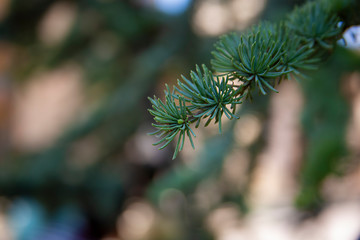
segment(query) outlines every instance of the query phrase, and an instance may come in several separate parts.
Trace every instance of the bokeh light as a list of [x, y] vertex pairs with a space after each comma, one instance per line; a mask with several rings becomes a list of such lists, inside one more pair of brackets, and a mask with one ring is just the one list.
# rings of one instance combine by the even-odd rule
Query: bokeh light
[[[154, 131], [153, 120], [147, 109], [152, 107], [147, 97], [155, 95], [164, 100], [164, 83], [172, 86], [181, 75], [187, 76], [196, 64], [210, 64], [214, 45], [220, 35], [233, 31], [241, 33], [262, 20], [273, 21], [284, 18], [297, 4], [301, 5], [305, 0], [103, 0], [78, 1], [57, 0], [0, 0], [0, 240], [210, 240], [360, 240], [360, 94], [359, 25], [351, 27], [343, 34], [348, 48], [335, 47], [318, 70], [307, 72], [309, 78], [300, 81], [286, 80], [275, 86], [280, 92], [262, 96], [256, 91], [252, 91], [253, 101], [245, 101], [237, 110], [238, 120], [222, 118], [222, 135], [217, 124], [211, 124], [205, 128], [203, 122], [195, 130], [195, 151], [188, 141], [176, 160], [171, 160], [175, 144], [160, 150], [154, 144], [159, 138], [146, 134]], [[347, 154], [333, 161], [332, 154], [326, 155], [334, 139], [346, 148]], [[344, 130], [344, 138], [327, 136], [328, 132]], [[309, 179], [322, 180], [308, 185], [311, 191], [304, 187]], [[316, 157], [309, 159], [310, 149], [315, 146]], [[326, 172], [336, 160], [339, 168]], [[310, 141], [314, 136], [324, 138], [325, 144], [317, 140]], [[303, 202], [297, 200], [300, 194], [306, 195]], [[335, 119], [328, 128], [323, 128], [331, 119]], [[320, 164], [316, 162], [319, 156], [325, 156]], [[344, 27], [349, 25], [344, 18]]]
[[154, 0], [155, 7], [162, 12], [166, 14], [173, 15], [178, 15], [186, 11], [186, 10], [189, 6], [191, 2], [191, 0]]

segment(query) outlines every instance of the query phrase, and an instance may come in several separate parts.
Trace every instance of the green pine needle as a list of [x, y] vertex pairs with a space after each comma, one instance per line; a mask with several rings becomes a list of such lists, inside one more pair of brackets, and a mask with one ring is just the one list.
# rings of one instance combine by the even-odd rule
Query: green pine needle
[[[158, 130], [148, 135], [155, 135], [161, 139], [152, 145], [159, 145], [165, 143], [158, 149], [162, 149], [169, 145], [179, 134], [173, 158], [174, 160], [177, 155], [183, 148], [185, 140], [185, 135], [189, 137], [192, 147], [194, 148], [193, 140], [191, 135], [196, 136], [190, 127], [190, 123], [188, 119], [189, 110], [186, 106], [184, 98], [180, 96], [175, 96], [174, 91], [170, 92], [168, 85], [166, 85], [165, 98], [165, 104], [159, 99], [154, 96], [154, 98], [149, 98], [152, 104], [153, 109], [149, 109], [150, 114], [152, 114], [157, 124], [152, 124]], [[178, 100], [178, 106], [175, 101], [176, 97]]]
[[[211, 65], [216, 74], [211, 72], [204, 64], [202, 69], [197, 65], [196, 70], [191, 72], [189, 79], [183, 76], [171, 93], [167, 85], [165, 95], [165, 103], [155, 97], [153, 99], [149, 98], [153, 106], [149, 111], [154, 117], [156, 124], [152, 124], [158, 130], [151, 135], [156, 135], [161, 139], [153, 145], [163, 144], [160, 149], [166, 148], [176, 137], [177, 141], [173, 158], [183, 149], [186, 135], [194, 149], [192, 136], [196, 136], [190, 127], [193, 122], [196, 128], [200, 125], [201, 120], [205, 119], [205, 127], [214, 121], [219, 124], [219, 132], [222, 132], [222, 116], [225, 115], [229, 119], [238, 118], [235, 114], [236, 106], [247, 99], [253, 99], [251, 94], [255, 88], [265, 96], [269, 91], [278, 92], [274, 86], [284, 79], [292, 79], [299, 80], [306, 77], [306, 71], [317, 69], [321, 61], [331, 51], [342, 32], [342, 28], [338, 26], [339, 20], [326, 0], [317, 1], [309, 2], [301, 7], [295, 9], [285, 20], [278, 23], [263, 22], [241, 34], [231, 33], [220, 37], [219, 41], [215, 45], [215, 49], [212, 53]], [[353, 0], [345, 0], [350, 4]]]
[[192, 122], [196, 121], [199, 122], [199, 119], [208, 119], [205, 125], [207, 126], [214, 119], [215, 123], [219, 122], [219, 130], [221, 133], [221, 118], [224, 113], [228, 119], [238, 118], [233, 112], [229, 110], [229, 106], [233, 106], [241, 103], [242, 96], [238, 96], [236, 89], [229, 83], [229, 79], [227, 76], [223, 77], [215, 76], [208, 69], [205, 65], [202, 65], [203, 71], [196, 65], [196, 72], [192, 71], [190, 74], [190, 80], [183, 76], [182, 77], [183, 81], [178, 80], [178, 85], [176, 89], [178, 93], [184, 96], [185, 100], [190, 103], [189, 108], [193, 115]]

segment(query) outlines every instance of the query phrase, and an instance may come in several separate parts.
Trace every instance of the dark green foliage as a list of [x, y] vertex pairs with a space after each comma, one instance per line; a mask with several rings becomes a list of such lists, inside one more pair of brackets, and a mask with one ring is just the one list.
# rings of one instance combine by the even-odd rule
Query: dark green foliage
[[236, 71], [236, 69], [233, 63], [235, 61], [240, 61], [239, 53], [238, 52], [238, 48], [241, 42], [241, 40], [240, 36], [236, 33], [231, 33], [227, 35], [225, 35], [220, 37], [220, 39], [215, 45], [216, 51], [213, 51], [212, 54], [214, 58], [211, 62], [213, 69], [216, 71], [223, 73], [229, 72], [232, 73]]
[[[215, 123], [219, 122], [219, 130], [221, 133], [221, 118], [224, 113], [228, 119], [237, 118], [234, 114], [236, 108], [236, 104], [241, 104], [241, 96], [238, 96], [238, 92], [233, 86], [229, 84], [229, 79], [227, 76], [223, 77], [215, 76], [203, 64], [203, 74], [198, 66], [196, 66], [196, 72], [190, 72], [191, 80], [189, 80], [183, 76], [182, 77], [184, 82], [178, 81], [178, 86], [177, 91], [185, 97], [186, 101], [190, 103], [189, 108], [191, 110], [193, 121], [197, 121], [196, 127], [198, 127], [201, 119], [209, 118], [205, 124], [206, 127], [215, 118]], [[230, 104], [230, 109], [226, 106]]]
[[334, 43], [339, 37], [342, 31], [339, 25], [340, 21], [338, 17], [331, 12], [329, 5], [324, 2], [321, 4], [318, 2], [310, 2], [302, 7], [296, 8], [294, 12], [289, 16], [289, 20], [287, 22], [289, 28], [293, 30], [296, 35], [300, 37], [300, 38], [305, 44], [309, 44], [309, 47], [313, 47], [316, 45], [326, 49], [332, 49]]
[[262, 94], [266, 95], [265, 87], [273, 91], [278, 92], [272, 85], [275, 84], [271, 82], [276, 78], [288, 72], [279, 71], [280, 60], [283, 53], [283, 43], [279, 42], [278, 36], [264, 26], [259, 26], [259, 28], [254, 28], [254, 31], [241, 37], [240, 44], [238, 48], [239, 61], [235, 60], [233, 62], [234, 66], [236, 67], [235, 76], [242, 80], [253, 83], [257, 85]]
[[222, 37], [220, 40], [215, 46], [217, 51], [213, 51], [214, 60], [212, 60], [212, 64], [215, 71], [222, 72], [227, 69], [230, 70], [228, 74], [234, 78], [240, 79], [250, 85], [252, 83], [258, 87], [262, 94], [266, 94], [265, 88], [278, 92], [273, 88], [275, 78], [288, 72], [280, 70], [280, 59], [284, 52], [282, 40], [281, 42], [278, 34], [269, 27], [270, 24], [262, 24], [254, 28], [246, 34], [238, 37], [235, 33]]
[[[331, 5], [324, 1], [317, 1], [308, 3], [301, 7], [295, 9], [283, 22], [275, 23], [263, 22], [241, 34], [231, 33], [220, 37], [219, 41], [215, 45], [215, 49], [212, 53], [214, 58], [211, 62], [213, 69], [216, 73], [212, 75], [204, 66], [203, 73], [197, 67], [196, 72], [191, 72], [191, 81], [183, 77], [184, 83], [179, 81], [175, 98], [181, 99], [181, 94], [184, 98], [190, 111], [188, 118], [189, 124], [196, 121], [196, 128], [201, 119], [208, 118], [205, 127], [215, 118], [215, 123], [219, 122], [219, 128], [221, 132], [221, 117], [223, 113], [230, 119], [234, 118], [235, 109], [237, 104], [241, 104], [245, 99], [252, 98], [251, 94], [256, 88], [261, 94], [266, 95], [268, 91], [278, 92], [275, 85], [284, 79], [297, 78], [304, 76], [305, 71], [317, 69], [321, 59], [328, 55], [336, 42], [340, 37], [342, 30], [339, 19]], [[151, 110], [152, 116], [157, 111]], [[230, 105], [231, 112], [226, 105]]]
[[165, 91], [165, 96], [166, 100], [164, 104], [160, 99], [157, 99], [154, 95], [154, 99], [149, 98], [149, 99], [153, 105], [152, 106], [154, 110], [148, 110], [154, 116], [154, 120], [159, 124], [153, 124], [154, 128], [155, 127], [159, 129], [155, 132], [149, 135], [154, 135], [158, 134], [157, 137], [162, 137], [162, 139], [153, 145], [158, 145], [165, 142], [165, 144], [158, 149], [163, 149], [179, 134], [178, 140], [173, 157], [173, 160], [177, 155], [177, 153], [183, 149], [186, 134], [188, 136], [193, 147], [194, 147], [191, 135], [195, 136], [195, 135], [189, 126], [190, 122], [189, 121], [188, 114], [191, 114], [189, 110], [186, 106], [183, 97], [179, 97], [179, 105], [176, 105], [174, 97], [174, 90], [171, 94], [168, 86], [166, 86], [168, 91]]
[[276, 31], [279, 36], [279, 40], [284, 43], [283, 47], [285, 52], [282, 55], [280, 65], [278, 69], [279, 71], [288, 72], [279, 79], [289, 79], [293, 76], [295, 77], [300, 76], [304, 76], [303, 71], [306, 70], [315, 70], [317, 67], [320, 59], [314, 56], [315, 49], [310, 47], [307, 45], [303, 45], [301, 39], [297, 37], [294, 37], [294, 33], [291, 29], [287, 27], [285, 23], [278, 24]]
[[319, 59], [313, 56], [315, 49], [303, 43], [300, 37], [295, 37], [295, 32], [292, 30], [283, 22], [276, 24], [265, 22], [253, 28], [242, 36], [234, 33], [221, 37], [219, 42], [215, 43], [216, 51], [212, 52], [214, 58], [211, 63], [214, 69], [219, 72], [233, 72], [236, 78], [247, 81], [256, 80], [254, 81], [264, 95], [266, 93], [262, 85], [276, 92], [272, 85], [269, 86], [269, 82], [274, 82], [273, 80], [278, 77], [281, 79], [285, 78], [290, 79], [292, 74], [296, 76], [301, 75], [301, 71], [306, 70], [316, 70]]

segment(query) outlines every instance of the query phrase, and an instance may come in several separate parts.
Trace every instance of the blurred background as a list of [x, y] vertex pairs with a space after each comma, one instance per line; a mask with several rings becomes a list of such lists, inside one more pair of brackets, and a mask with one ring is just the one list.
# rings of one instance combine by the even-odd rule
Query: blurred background
[[[286, 81], [277, 87], [281, 93], [268, 96], [256, 96], [253, 102], [243, 104], [239, 112], [240, 120], [226, 122], [226, 131], [219, 136], [216, 126], [196, 129], [196, 151], [187, 146], [177, 159], [172, 161], [173, 146], [160, 151], [151, 144], [157, 140], [146, 134], [154, 130], [151, 126], [152, 119], [147, 110], [150, 106], [147, 96], [163, 96], [164, 83], [174, 84], [181, 74], [187, 75], [198, 64], [209, 64], [214, 43], [219, 35], [231, 31], [241, 31], [263, 19], [274, 21], [284, 18], [302, 0], [37, 0], [0, 0], [0, 240], [276, 240], [357, 240], [360, 235], [360, 81], [359, 30], [348, 33], [348, 49], [337, 48], [321, 69], [302, 82]], [[343, 16], [354, 20], [355, 10], [342, 12]]]

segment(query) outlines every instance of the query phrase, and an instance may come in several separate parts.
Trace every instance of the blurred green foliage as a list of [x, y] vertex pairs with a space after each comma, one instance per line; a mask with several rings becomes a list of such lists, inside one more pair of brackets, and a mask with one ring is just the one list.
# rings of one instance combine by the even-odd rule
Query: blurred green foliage
[[306, 101], [303, 114], [303, 128], [306, 139], [306, 147], [305, 160], [301, 176], [301, 189], [297, 201], [298, 206], [304, 208], [308, 209], [321, 207], [321, 185], [324, 179], [331, 173], [337, 173], [339, 168], [346, 159], [347, 152], [346, 139], [346, 131], [350, 116], [349, 103], [345, 97], [343, 78], [344, 74], [360, 70], [360, 57], [354, 53], [338, 48], [319, 71], [312, 75], [312, 79], [301, 81], [304, 92]]
[[[190, 23], [192, 9], [180, 16], [167, 16], [133, 1], [101, 1], [95, 0], [67, 1], [75, 10], [75, 19], [63, 40], [56, 45], [46, 45], [39, 39], [38, 30], [45, 15], [58, 0], [12, 0], [8, 14], [0, 23], [0, 41], [9, 43], [16, 48], [15, 61], [8, 73], [17, 88], [28, 83], [36, 72], [54, 69], [70, 62], [78, 64], [82, 68], [87, 104], [97, 106], [84, 117], [67, 127], [51, 147], [30, 153], [12, 146], [0, 163], [0, 195], [12, 200], [27, 198], [35, 199], [47, 210], [47, 214], [57, 216], [63, 207], [70, 205], [86, 217], [87, 223], [85, 239], [96, 239], [115, 232], [118, 217], [134, 199], [144, 199], [153, 203], [161, 213], [161, 202], [164, 195], [169, 189], [181, 192], [185, 199], [176, 210], [180, 217], [179, 230], [169, 234], [158, 233], [153, 239], [159, 240], [178, 239], [214, 239], [205, 227], [205, 220], [209, 213], [198, 210], [195, 199], [196, 190], [207, 181], [222, 184], [220, 177], [226, 156], [237, 147], [234, 143], [233, 125], [228, 125], [222, 135], [207, 136], [202, 150], [196, 153], [191, 167], [181, 160], [171, 161], [171, 150], [149, 156], [136, 155], [140, 148], [134, 142], [138, 134], [145, 135], [152, 119], [145, 109], [150, 107], [146, 97], [156, 92], [163, 79], [174, 78], [174, 83], [180, 72], [186, 72], [198, 63], [209, 62], [216, 38], [200, 37], [193, 33]], [[341, 75], [359, 69], [359, 57], [343, 49], [337, 49], [313, 78], [301, 82], [306, 102], [304, 109], [303, 125], [306, 144], [300, 183], [301, 187], [297, 201], [298, 206], [307, 209], [321, 206], [321, 184], [328, 175], [337, 171], [338, 166], [347, 154], [344, 138], [349, 116], [349, 108], [340, 91]], [[227, 186], [219, 191], [219, 202], [215, 203], [208, 210], [215, 208], [222, 203], [231, 202], [243, 213], [249, 211], [247, 197], [258, 155], [266, 144], [266, 136], [268, 132], [269, 96], [254, 96], [254, 102], [244, 104], [238, 113], [240, 117], [250, 113], [259, 116], [263, 128], [257, 140], [245, 149], [250, 153], [250, 161], [246, 170], [247, 178], [246, 186], [239, 192]], [[90, 139], [96, 139], [99, 145], [92, 163], [81, 169], [70, 164], [82, 157], [74, 154], [79, 144], [85, 144], [85, 149], [92, 148], [92, 144], [86, 145]], [[274, 1], [269, 1], [261, 17], [269, 20], [278, 19], [289, 11], [297, 1]], [[351, 19], [351, 24], [359, 23], [355, 9], [345, 10], [342, 16]], [[98, 49], [98, 45], [110, 49], [104, 57]]]

